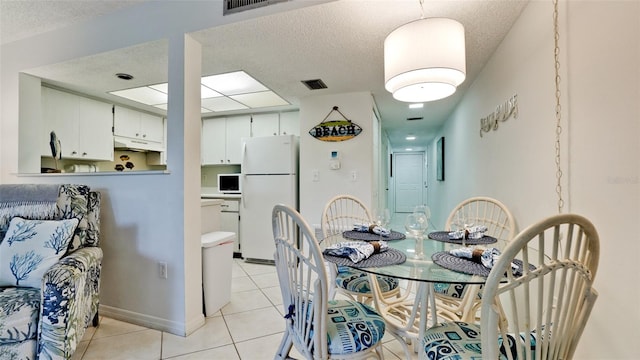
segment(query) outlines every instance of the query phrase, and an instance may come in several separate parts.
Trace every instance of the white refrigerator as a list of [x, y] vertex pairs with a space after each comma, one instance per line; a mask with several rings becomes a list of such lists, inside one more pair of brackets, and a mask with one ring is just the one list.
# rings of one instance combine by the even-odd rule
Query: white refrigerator
[[271, 217], [273, 207], [277, 204], [286, 204], [298, 210], [298, 138], [292, 135], [243, 138], [243, 151], [241, 169], [242, 179], [242, 205], [240, 211], [241, 253], [246, 262], [266, 262], [273, 263], [275, 247], [273, 237]]

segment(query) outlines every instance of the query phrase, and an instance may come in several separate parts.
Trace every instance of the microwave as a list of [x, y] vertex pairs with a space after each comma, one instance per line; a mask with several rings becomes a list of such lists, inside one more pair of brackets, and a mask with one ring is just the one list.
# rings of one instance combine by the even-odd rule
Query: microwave
[[241, 173], [235, 173], [233, 174], [218, 174], [218, 189], [220, 193], [227, 194], [241, 194]]

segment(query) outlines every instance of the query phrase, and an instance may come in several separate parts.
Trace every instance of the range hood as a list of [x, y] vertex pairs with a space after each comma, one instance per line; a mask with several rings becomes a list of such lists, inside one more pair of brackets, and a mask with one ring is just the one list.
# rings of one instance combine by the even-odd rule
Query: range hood
[[142, 140], [119, 136], [114, 136], [114, 149], [121, 150], [142, 151], [140, 152], [151, 151], [155, 151], [160, 152], [165, 151], [165, 146], [161, 143], [153, 142], [149, 142]]

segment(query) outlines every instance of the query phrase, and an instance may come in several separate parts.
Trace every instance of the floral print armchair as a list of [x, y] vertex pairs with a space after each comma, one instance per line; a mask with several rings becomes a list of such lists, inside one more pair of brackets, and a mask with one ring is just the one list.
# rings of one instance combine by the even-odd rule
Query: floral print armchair
[[[19, 185], [0, 185], [0, 359], [69, 359], [73, 354], [87, 327], [92, 324], [97, 327], [101, 265], [103, 254], [99, 246], [100, 193], [84, 185], [23, 184]], [[34, 269], [37, 262], [48, 257], [38, 252], [58, 253], [52, 266], [45, 266], [40, 277]], [[59, 247], [62, 228], [59, 224], [67, 225], [70, 221], [75, 228], [65, 238], [65, 249], [52, 251], [52, 242]], [[15, 248], [21, 246], [35, 248], [28, 251], [30, 267], [25, 271], [25, 262]], [[45, 223], [53, 229], [48, 235], [45, 230], [35, 231]], [[20, 281], [16, 281], [19, 265], [22, 266]], [[37, 238], [44, 239], [38, 248]]]

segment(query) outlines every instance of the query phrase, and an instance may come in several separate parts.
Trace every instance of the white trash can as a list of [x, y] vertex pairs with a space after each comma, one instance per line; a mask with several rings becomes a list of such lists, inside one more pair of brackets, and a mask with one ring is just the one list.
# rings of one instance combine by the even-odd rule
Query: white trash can
[[205, 316], [212, 316], [230, 301], [231, 291], [232, 266], [233, 256], [233, 248], [236, 235], [234, 232], [227, 232], [217, 231], [206, 233], [201, 235], [202, 248], [203, 292], [204, 300]]

